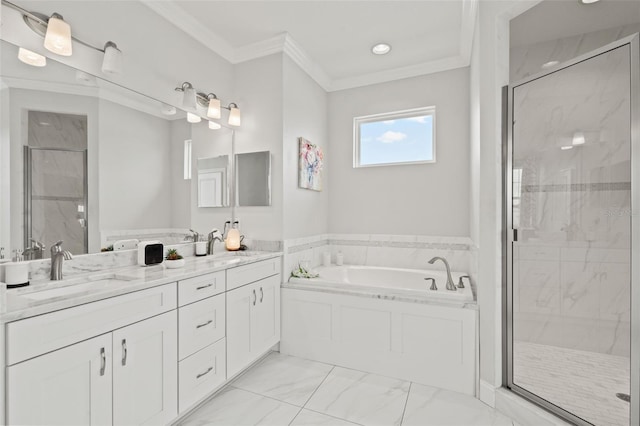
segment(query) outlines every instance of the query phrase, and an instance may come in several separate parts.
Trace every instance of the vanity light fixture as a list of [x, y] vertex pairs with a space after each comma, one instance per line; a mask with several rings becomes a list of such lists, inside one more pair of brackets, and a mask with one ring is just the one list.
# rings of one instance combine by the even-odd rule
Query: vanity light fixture
[[584, 145], [586, 141], [584, 134], [581, 132], [577, 132], [573, 134], [572, 143], [573, 146]]
[[187, 121], [190, 123], [197, 123], [201, 122], [201, 117], [197, 115], [190, 112], [187, 112]]
[[229, 110], [230, 112], [228, 120], [228, 124], [232, 126], [236, 126], [236, 127], [241, 125], [241, 114], [237, 104], [235, 103], [230, 103], [228, 107], [224, 107], [224, 108]]
[[219, 119], [221, 116], [221, 103], [215, 94], [211, 93], [207, 94], [208, 104], [207, 116], [210, 118]]
[[189, 110], [196, 110], [196, 92], [192, 84], [188, 82], [184, 82], [180, 87], [175, 88], [175, 91], [181, 92], [183, 93], [182, 100], [182, 107]]
[[390, 44], [384, 43], [378, 43], [371, 48], [372, 53], [376, 55], [384, 55], [390, 52], [391, 48]]
[[122, 65], [123, 61], [122, 56], [122, 52], [117, 46], [114, 42], [108, 41], [104, 47], [104, 53], [102, 67], [102, 72], [106, 73], [115, 74], [120, 74], [122, 71]]
[[27, 49], [20, 47], [18, 54], [18, 59], [24, 63], [34, 66], [38, 67], [42, 67], [46, 66], [46, 57], [38, 54]]
[[584, 5], [591, 4], [598, 2], [600, 0], [579, 0], [581, 4], [586, 4]]
[[209, 121], [208, 124], [209, 129], [214, 130], [222, 129], [221, 128], [222, 126], [218, 123], [213, 121]]
[[567, 146], [561, 146], [561, 150], [569, 150], [574, 148], [574, 146], [573, 145], [569, 145]]
[[23, 15], [23, 19], [26, 25], [36, 33], [44, 38], [44, 47], [53, 53], [63, 56], [71, 56], [73, 52], [72, 40], [104, 54], [102, 68], [103, 72], [117, 74], [121, 73], [122, 69], [122, 61], [121, 52], [113, 41], [108, 41], [102, 49], [85, 42], [71, 35], [71, 27], [63, 18], [60, 14], [54, 13], [49, 17], [41, 13], [29, 11], [21, 7], [6, 0], [1, 0], [2, 4], [19, 12]]

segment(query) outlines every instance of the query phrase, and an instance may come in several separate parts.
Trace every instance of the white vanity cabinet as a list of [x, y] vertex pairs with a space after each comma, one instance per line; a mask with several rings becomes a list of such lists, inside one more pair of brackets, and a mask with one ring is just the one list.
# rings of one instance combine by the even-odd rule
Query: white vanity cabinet
[[179, 367], [179, 398], [178, 405], [180, 414], [185, 412], [224, 383], [226, 379], [226, 343], [225, 338], [226, 324], [225, 287], [226, 275], [224, 270], [184, 280], [178, 281], [178, 320], [179, 336], [178, 345]]
[[112, 425], [112, 335], [108, 333], [26, 361], [7, 368], [6, 376], [7, 384], [7, 425]]
[[[95, 302], [6, 324], [8, 365], [6, 371], [6, 423], [11, 425], [34, 424], [86, 425], [119, 424], [135, 425], [168, 423], [177, 416], [177, 342], [176, 291], [174, 283]], [[120, 327], [105, 330], [115, 324]]]
[[227, 270], [227, 286], [234, 289], [227, 292], [227, 377], [231, 378], [262, 355], [280, 340], [280, 258], [276, 258]]

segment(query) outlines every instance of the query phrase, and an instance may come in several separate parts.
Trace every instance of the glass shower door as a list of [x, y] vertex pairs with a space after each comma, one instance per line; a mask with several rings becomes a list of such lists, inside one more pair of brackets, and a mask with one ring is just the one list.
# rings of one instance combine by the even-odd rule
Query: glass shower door
[[37, 148], [25, 147], [26, 176], [25, 183], [25, 247], [30, 246], [30, 239], [40, 241], [47, 246], [43, 253], [43, 257], [49, 257], [49, 247], [57, 241], [64, 241], [63, 247], [75, 255], [88, 253], [88, 234], [86, 210], [87, 202], [87, 150]]
[[558, 70], [510, 88], [511, 123], [509, 216], [513, 233], [509, 256], [508, 285], [508, 382], [512, 389], [577, 423], [601, 425], [629, 425], [631, 313], [631, 52], [629, 43], [599, 53]]

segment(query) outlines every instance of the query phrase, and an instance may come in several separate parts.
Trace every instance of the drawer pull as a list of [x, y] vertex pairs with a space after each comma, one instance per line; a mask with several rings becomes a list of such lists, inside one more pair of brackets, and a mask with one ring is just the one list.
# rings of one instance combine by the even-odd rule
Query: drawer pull
[[104, 376], [106, 367], [106, 357], [105, 348], [101, 348], [100, 350], [101, 362], [100, 372], [100, 376]]
[[200, 290], [210, 287], [214, 285], [213, 283], [211, 283], [201, 286], [197, 287], [196, 290]]
[[123, 353], [121, 362], [122, 366], [126, 366], [127, 358], [127, 348], [126, 339], [123, 339], [121, 345], [122, 343], [122, 349]]
[[206, 375], [212, 371], [213, 369], [213, 368], [211, 365], [205, 372], [201, 373], [196, 376], [196, 379], [198, 379]]
[[199, 324], [195, 327], [198, 329], [202, 327], [204, 327], [212, 323], [214, 321], [212, 320], [211, 319], [206, 322], [201, 324]]
[[253, 289], [253, 297], [254, 295], [253, 306], [255, 306], [256, 305], [257, 297], [255, 289]]
[[260, 295], [261, 293], [260, 302], [261, 303], [263, 302], [264, 294], [263, 289], [264, 288], [260, 287]]

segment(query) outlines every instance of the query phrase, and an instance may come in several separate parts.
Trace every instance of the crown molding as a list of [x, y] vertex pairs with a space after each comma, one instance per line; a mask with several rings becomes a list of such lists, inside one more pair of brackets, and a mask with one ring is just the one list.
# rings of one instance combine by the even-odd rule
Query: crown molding
[[445, 71], [468, 66], [469, 64], [469, 59], [458, 55], [424, 63], [383, 71], [352, 77], [345, 78], [333, 81], [328, 91], [337, 91], [397, 80]]
[[462, 16], [458, 55], [404, 67], [334, 80], [330, 78], [321, 65], [314, 61], [300, 45], [287, 32], [265, 40], [235, 48], [183, 10], [175, 0], [160, 1], [152, 0], [139, 0], [145, 5], [171, 23], [232, 64], [236, 64], [278, 53], [287, 54], [292, 60], [327, 92], [335, 91], [381, 83], [469, 66], [477, 18], [479, 0], [462, 0]]
[[313, 61], [303, 48], [288, 34], [285, 34], [285, 41], [283, 49], [284, 53], [288, 55], [293, 61], [326, 91], [330, 91], [331, 87], [333, 83], [331, 79], [317, 62]]
[[186, 33], [212, 51], [233, 64], [234, 62], [235, 51], [232, 46], [192, 16], [187, 13], [175, 1], [138, 0], [143, 4], [152, 10], [172, 24]]

